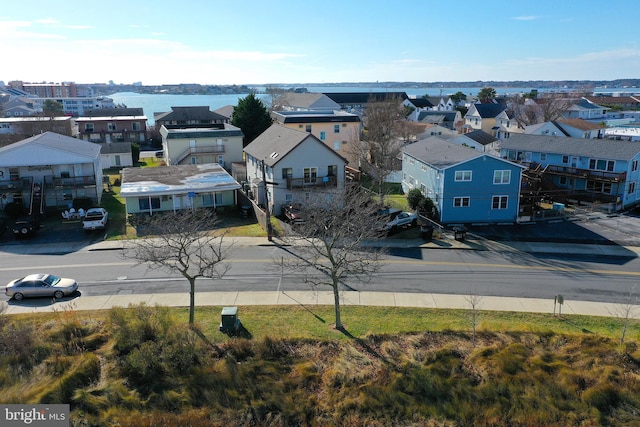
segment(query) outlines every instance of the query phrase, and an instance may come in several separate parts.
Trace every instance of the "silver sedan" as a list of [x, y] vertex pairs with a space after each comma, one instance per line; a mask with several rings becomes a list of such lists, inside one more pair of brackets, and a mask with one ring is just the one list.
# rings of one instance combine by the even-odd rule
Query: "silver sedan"
[[51, 297], [59, 299], [72, 294], [78, 289], [78, 284], [74, 279], [64, 278], [49, 274], [31, 274], [19, 279], [14, 280], [8, 283], [5, 289], [5, 294], [9, 297], [19, 301], [26, 297]]

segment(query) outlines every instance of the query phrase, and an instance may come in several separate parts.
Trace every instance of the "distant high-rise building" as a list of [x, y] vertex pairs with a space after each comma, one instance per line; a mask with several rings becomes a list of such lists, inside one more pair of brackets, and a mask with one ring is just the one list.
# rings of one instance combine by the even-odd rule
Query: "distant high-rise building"
[[26, 92], [39, 98], [59, 98], [78, 97], [77, 88], [76, 84], [73, 82], [51, 83], [26, 83], [22, 81], [10, 81], [8, 85], [10, 88], [14, 88]]

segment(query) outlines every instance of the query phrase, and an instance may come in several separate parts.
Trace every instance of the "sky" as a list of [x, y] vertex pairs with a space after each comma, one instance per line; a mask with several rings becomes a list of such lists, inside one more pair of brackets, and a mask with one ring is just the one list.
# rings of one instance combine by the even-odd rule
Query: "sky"
[[636, 0], [584, 0], [577, 2], [558, 0], [421, 0], [415, 1], [365, 0], [243, 0], [229, 1], [207, 0], [142, 0], [78, 1], [25, 0], [6, 2], [0, 9], [0, 81], [102, 83], [130, 84], [140, 82], [144, 85], [191, 83], [218, 85], [368, 82], [441, 82], [543, 80], [610, 80], [640, 77], [640, 37], [636, 29], [640, 18], [640, 3]]

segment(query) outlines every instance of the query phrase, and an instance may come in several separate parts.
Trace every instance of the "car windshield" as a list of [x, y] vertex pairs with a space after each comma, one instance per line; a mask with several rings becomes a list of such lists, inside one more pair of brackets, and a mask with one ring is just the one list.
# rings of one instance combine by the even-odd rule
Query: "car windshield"
[[54, 275], [48, 275], [44, 280], [45, 283], [50, 286], [55, 286], [60, 280], [60, 278]]

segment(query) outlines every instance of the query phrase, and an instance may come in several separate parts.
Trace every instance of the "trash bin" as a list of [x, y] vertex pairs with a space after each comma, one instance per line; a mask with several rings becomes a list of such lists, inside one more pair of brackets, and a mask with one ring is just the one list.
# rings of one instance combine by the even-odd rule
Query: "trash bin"
[[423, 225], [420, 230], [422, 239], [426, 241], [431, 241], [433, 237], [434, 226], [427, 226]]
[[238, 315], [238, 307], [223, 307], [221, 314], [221, 322], [219, 326], [219, 330], [224, 333], [234, 333], [238, 332], [241, 326], [240, 318], [239, 320]]
[[467, 228], [463, 226], [459, 226], [461, 227], [455, 227], [453, 228], [454, 234], [454, 239], [458, 241], [464, 241], [466, 236]]

